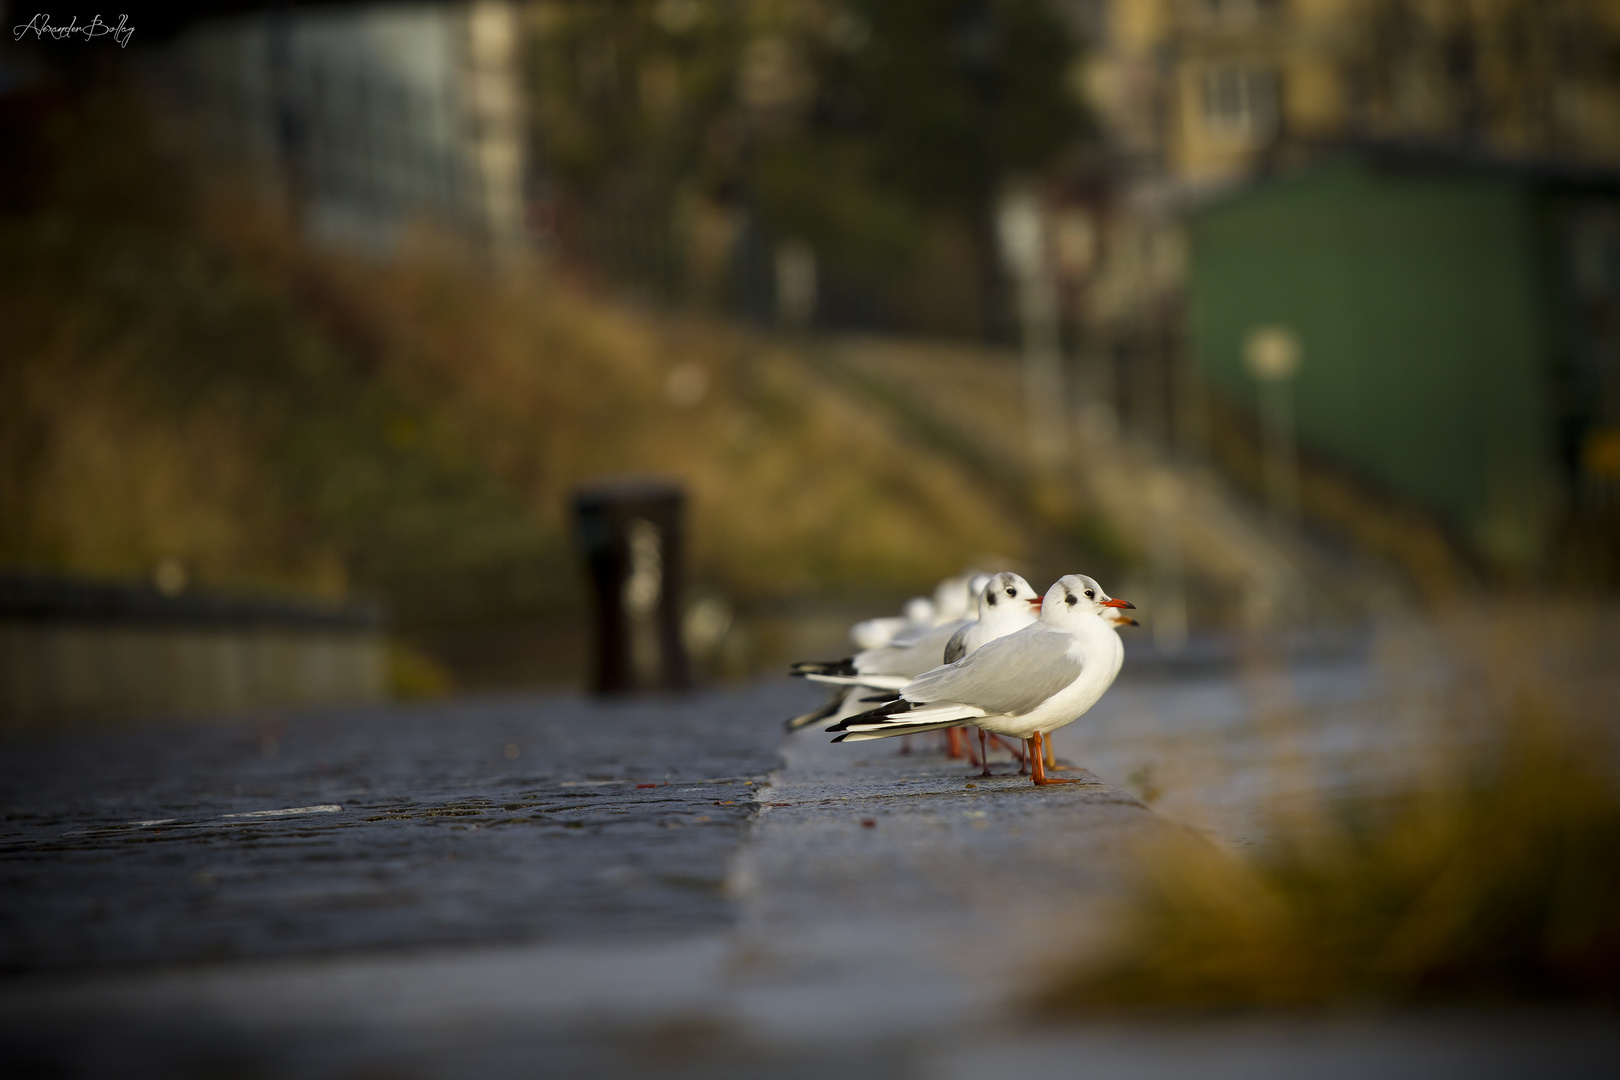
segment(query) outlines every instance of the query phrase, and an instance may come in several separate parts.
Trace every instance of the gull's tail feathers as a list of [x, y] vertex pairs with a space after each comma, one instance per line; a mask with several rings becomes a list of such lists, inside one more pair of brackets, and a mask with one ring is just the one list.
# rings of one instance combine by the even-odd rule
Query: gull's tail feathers
[[877, 724], [857, 729], [852, 728], [836, 735], [832, 742], [850, 742], [869, 741], [897, 736], [917, 734], [961, 726], [963, 722], [954, 720], [931, 723], [899, 723]]
[[826, 729], [830, 733], [896, 729], [901, 728], [914, 729], [917, 725], [946, 726], [963, 723], [985, 716], [984, 710], [968, 705], [956, 703], [945, 703], [917, 705], [902, 698], [873, 710], [850, 717]]

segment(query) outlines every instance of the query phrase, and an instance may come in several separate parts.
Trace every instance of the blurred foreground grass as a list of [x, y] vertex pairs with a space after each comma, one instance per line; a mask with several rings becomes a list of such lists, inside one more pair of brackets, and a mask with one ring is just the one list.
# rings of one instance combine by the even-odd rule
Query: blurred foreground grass
[[1544, 634], [1554, 620], [1528, 620], [1514, 609], [1453, 620], [1442, 628], [1449, 673], [1435, 739], [1420, 739], [1386, 766], [1379, 782], [1309, 799], [1276, 798], [1262, 843], [1237, 851], [1179, 829], [1141, 857], [1137, 878], [1105, 943], [1057, 974], [1040, 995], [1040, 1006], [1054, 1014], [1123, 1010], [1179, 1010], [1588, 999], [1620, 1004], [1620, 775], [1613, 696], [1613, 638], [1591, 636], [1613, 628], [1611, 619]]
[[202, 584], [384, 598], [405, 629], [563, 616], [581, 609], [566, 500], [576, 481], [600, 472], [649, 471], [677, 477], [689, 488], [692, 578], [742, 606], [823, 594], [918, 591], [988, 551], [1021, 557], [1027, 538], [955, 462], [894, 432], [876, 410], [823, 379], [792, 350], [722, 323], [628, 308], [537, 264], [496, 272], [424, 225], [405, 236], [396, 257], [380, 263], [311, 247], [274, 200], [196, 168], [181, 136], [160, 137], [128, 85], [117, 80], [79, 95], [48, 89], [11, 99], [3, 133], [20, 161], [0, 205], [0, 314], [9, 353], [0, 378], [0, 562], [29, 569], [144, 577], [159, 560], [178, 558]]

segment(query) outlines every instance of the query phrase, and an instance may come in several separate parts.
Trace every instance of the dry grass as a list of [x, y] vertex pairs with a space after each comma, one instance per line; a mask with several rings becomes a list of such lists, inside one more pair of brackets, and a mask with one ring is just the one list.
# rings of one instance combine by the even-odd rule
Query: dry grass
[[[1183, 832], [1143, 856], [1140, 878], [1121, 911], [1111, 947], [1063, 971], [1042, 993], [1041, 1006], [1057, 1014], [1119, 1009], [1198, 1010], [1248, 1007], [1317, 1007], [1352, 1004], [1620, 998], [1620, 786], [1612, 734], [1612, 695], [1589, 698], [1584, 722], [1571, 721], [1566, 695], [1548, 676], [1505, 677], [1500, 652], [1488, 649], [1458, 667], [1448, 737], [1432, 758], [1384, 791], [1275, 812], [1268, 843], [1239, 854]], [[1454, 642], [1468, 637], [1467, 628], [1450, 627]], [[1592, 654], [1613, 653], [1610, 646], [1588, 645]]]
[[[201, 582], [386, 597], [408, 622], [424, 624], [564, 611], [578, 603], [566, 498], [577, 480], [601, 472], [651, 471], [680, 478], [689, 489], [693, 574], [741, 602], [817, 592], [917, 590], [987, 550], [1022, 555], [1026, 542], [954, 463], [895, 434], [872, 409], [825, 382], [791, 350], [720, 324], [629, 309], [535, 265], [495, 276], [465, 252], [422, 229], [386, 266], [313, 249], [265, 202], [155, 150], [127, 95], [112, 91], [60, 108], [40, 156], [48, 175], [31, 199], [0, 217], [0, 324], [7, 328], [8, 361], [0, 372], [0, 561], [75, 572], [141, 576], [160, 558], [178, 556]], [[700, 401], [667, 392], [675, 371], [708, 385]]]

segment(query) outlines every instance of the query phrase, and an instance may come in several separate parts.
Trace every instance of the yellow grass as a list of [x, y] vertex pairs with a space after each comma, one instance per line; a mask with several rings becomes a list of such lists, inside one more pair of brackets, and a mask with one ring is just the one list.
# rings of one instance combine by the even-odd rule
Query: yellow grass
[[[1142, 856], [1139, 878], [1119, 912], [1110, 945], [1063, 970], [1041, 994], [1041, 1005], [1058, 1014], [1100, 1010], [1326, 1006], [1343, 1004], [1584, 998], [1620, 999], [1620, 788], [1613, 736], [1613, 698], [1606, 667], [1581, 672], [1596, 689], [1581, 700], [1548, 676], [1516, 670], [1503, 643], [1523, 639], [1523, 617], [1508, 611], [1491, 629], [1520, 622], [1520, 631], [1473, 634], [1462, 618], [1443, 629], [1451, 644], [1494, 637], [1494, 644], [1457, 664], [1447, 736], [1429, 759], [1382, 791], [1274, 811], [1269, 841], [1240, 854], [1182, 832]], [[1524, 667], [1556, 662], [1568, 678], [1571, 658], [1602, 663], [1614, 650], [1589, 637], [1583, 659], [1562, 648], [1520, 659]]]

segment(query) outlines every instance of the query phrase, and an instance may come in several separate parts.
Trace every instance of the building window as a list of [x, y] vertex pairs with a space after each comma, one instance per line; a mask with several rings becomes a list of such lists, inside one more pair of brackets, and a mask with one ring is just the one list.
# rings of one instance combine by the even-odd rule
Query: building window
[[1275, 134], [1278, 116], [1276, 74], [1268, 68], [1240, 65], [1209, 67], [1203, 72], [1202, 87], [1204, 125], [1209, 135], [1255, 142], [1267, 140]]

